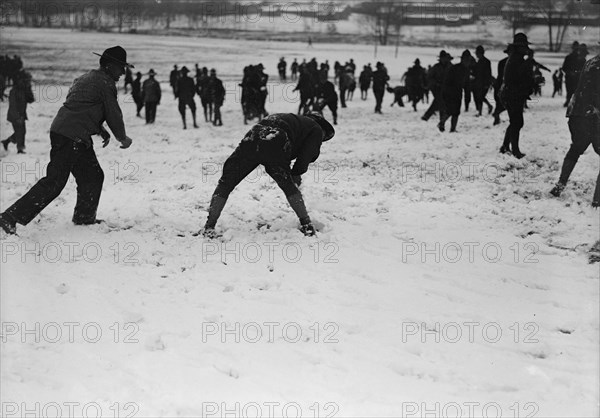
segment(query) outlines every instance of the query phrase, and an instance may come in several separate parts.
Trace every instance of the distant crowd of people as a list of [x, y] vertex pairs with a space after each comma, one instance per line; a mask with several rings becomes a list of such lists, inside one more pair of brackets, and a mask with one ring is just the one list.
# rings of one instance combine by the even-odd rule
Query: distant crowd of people
[[[319, 64], [314, 58], [300, 63], [295, 59], [291, 66], [291, 78], [300, 97], [297, 114], [268, 114], [265, 108], [268, 78], [262, 64], [245, 66], [241, 82], [244, 123], [254, 118], [259, 119], [230, 158], [213, 197], [207, 229], [212, 230], [230, 192], [258, 164], [267, 164], [269, 172], [285, 192], [307, 234], [315, 233], [297, 186], [309, 163], [318, 157], [320, 144], [334, 136], [335, 130], [322, 116], [326, 106], [332, 112], [333, 125], [338, 123], [338, 100], [344, 109], [356, 88], [356, 65], [352, 58], [344, 64], [335, 61], [332, 82], [329, 75], [330, 66], [327, 60]], [[105, 147], [111, 136], [102, 125], [105, 120], [124, 149], [133, 141], [126, 135], [115, 84], [125, 75], [125, 91], [130, 85], [138, 116], [144, 107], [147, 125], [155, 122], [157, 106], [161, 103], [161, 87], [152, 68], [143, 82], [141, 71], [134, 78], [124, 48], [112, 47], [101, 55], [99, 69], [90, 71], [75, 80], [50, 129], [52, 152], [47, 177], [41, 180], [21, 199], [0, 216], [0, 225], [5, 232], [16, 233], [16, 223], [26, 224], [60, 193], [71, 172], [78, 181], [78, 203], [73, 217], [76, 224], [96, 223], [95, 213], [101, 190], [103, 175], [93, 150], [91, 135], [101, 135]], [[415, 112], [420, 101], [430, 104], [421, 119], [428, 121], [435, 113], [439, 114], [438, 130], [443, 132], [450, 118], [450, 132], [456, 132], [463, 101], [466, 112], [473, 98], [478, 117], [482, 115], [485, 106], [498, 125], [502, 111], [508, 112], [509, 121], [499, 152], [523, 159], [519, 142], [527, 101], [534, 95], [539, 95], [545, 79], [540, 71], [551, 71], [536, 61], [526, 34], [518, 32], [504, 50], [507, 56], [498, 63], [497, 78], [492, 77], [491, 64], [482, 45], [475, 47], [475, 58], [468, 49], [462, 52], [458, 63], [452, 64], [453, 56], [444, 50], [439, 52], [437, 63], [429, 68], [422, 67], [418, 58], [402, 77], [403, 85], [392, 87], [386, 66], [377, 61], [374, 71], [368, 63], [357, 78], [362, 100], [366, 100], [371, 87], [375, 98], [375, 113], [381, 113], [385, 90], [395, 95], [392, 104], [404, 105], [402, 98], [406, 95]], [[560, 197], [579, 158], [591, 144], [600, 156], [600, 54], [587, 61], [587, 45], [574, 42], [570, 53], [553, 75], [553, 96], [561, 94], [563, 78], [566, 89], [566, 105], [572, 144], [564, 158], [558, 182], [549, 194]], [[194, 128], [198, 128], [194, 95], [199, 95], [206, 121], [218, 126], [222, 125], [220, 109], [225, 98], [225, 89], [214, 68], [209, 71], [196, 65], [193, 79], [188, 68], [175, 65], [169, 76], [169, 82], [186, 130], [186, 108], [191, 110]], [[15, 132], [1, 143], [5, 150], [14, 142], [19, 153], [24, 153], [27, 112], [27, 104], [33, 102], [30, 73], [24, 71], [20, 57], [1, 58], [2, 81], [12, 82], [7, 117]], [[287, 64], [282, 56], [277, 67], [281, 81], [287, 80]], [[592, 202], [595, 207], [600, 206], [600, 176], [599, 172]], [[278, 151], [267, 147], [262, 151], [264, 143], [272, 140]], [[485, 96], [493, 88], [495, 107]], [[291, 154], [287, 138], [297, 142]], [[294, 169], [290, 171], [288, 163], [297, 158]], [[274, 158], [279, 162], [277, 166], [269, 165]]]

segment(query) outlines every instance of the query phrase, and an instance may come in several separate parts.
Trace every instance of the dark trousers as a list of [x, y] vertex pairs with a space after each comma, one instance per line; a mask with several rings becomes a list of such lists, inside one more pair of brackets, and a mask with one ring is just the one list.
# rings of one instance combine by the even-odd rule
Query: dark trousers
[[570, 116], [568, 124], [570, 130], [572, 143], [565, 157], [567, 160], [577, 161], [586, 150], [592, 143], [593, 148], [598, 155], [600, 155], [600, 123], [596, 116], [584, 117], [586, 116]]
[[[591, 143], [596, 153], [600, 156], [600, 122], [596, 116], [593, 115], [589, 117], [581, 116], [570, 116], [568, 124], [572, 143], [564, 159], [559, 181], [562, 185], [566, 185], [571, 174], [580, 156], [584, 153]], [[597, 205], [600, 204], [600, 172], [599, 172], [596, 183], [593, 199], [593, 204]]]
[[346, 108], [347, 107], [345, 99], [346, 99], [347, 91], [348, 90], [344, 87], [345, 88], [340, 87], [340, 92], [339, 96], [340, 102], [342, 108]]
[[227, 199], [229, 195], [242, 180], [261, 164], [264, 166], [267, 173], [277, 184], [282, 190], [286, 196], [291, 196], [300, 192], [293, 180], [289, 166], [278, 163], [272, 164], [261, 162], [260, 158], [256, 155], [251, 155], [239, 146], [224, 163], [222, 175], [215, 190], [214, 194]]
[[154, 123], [155, 121], [156, 116], [157, 102], [146, 102], [145, 105], [146, 110], [145, 111], [146, 123]]
[[335, 100], [325, 101], [317, 106], [318, 111], [322, 113], [325, 108], [326, 107], [327, 107], [331, 110], [333, 118], [334, 124], [338, 123], [337, 122], [337, 99]]
[[437, 111], [439, 111], [441, 104], [441, 93], [438, 91], [434, 91], [432, 90], [433, 97], [433, 101], [429, 107], [426, 111], [422, 118], [426, 120], [427, 120]]
[[506, 130], [503, 146], [504, 148], [508, 149], [509, 145], [514, 156], [520, 154], [519, 143], [520, 135], [520, 131], [524, 125], [524, 116], [523, 118], [525, 100], [509, 100], [504, 103], [509, 117], [510, 123]]
[[375, 112], [380, 113], [381, 113], [381, 109], [382, 105], [383, 97], [385, 93], [385, 89], [376, 89], [374, 88], [373, 90], [376, 102], [375, 111]]
[[579, 74], [577, 73], [570, 73], [565, 76], [566, 96], [565, 106], [566, 104], [567, 106], [569, 102], [576, 89], [578, 82], [579, 78]]
[[136, 105], [136, 115], [140, 116], [140, 112], [144, 106], [144, 102], [142, 98], [135, 98], [134, 96], [134, 101]]
[[487, 99], [486, 96], [489, 87], [485, 86], [475, 86], [473, 89], [473, 97], [478, 114], [481, 116], [484, 102], [491, 110], [491, 105]]
[[61, 193], [65, 186], [71, 173], [75, 178], [77, 185], [77, 199], [72, 222], [83, 224], [93, 223], [96, 219], [96, 214], [102, 189], [104, 174], [100, 166], [92, 146], [87, 147], [82, 143], [76, 142], [64, 136], [51, 132], [50, 137], [51, 141], [50, 162], [47, 167], [46, 177], [39, 180], [29, 191], [3, 213], [9, 218], [22, 225], [26, 225], [32, 220]]
[[498, 88], [494, 90], [494, 98], [496, 106], [493, 112], [494, 118], [498, 118], [501, 113], [506, 110], [506, 109], [502, 101], [499, 96], [499, 92], [500, 88]]
[[9, 143], [15, 143], [18, 150], [25, 150], [25, 143], [26, 125], [24, 120], [22, 123], [16, 122], [11, 122], [13, 127], [14, 133], [8, 137], [5, 141]]

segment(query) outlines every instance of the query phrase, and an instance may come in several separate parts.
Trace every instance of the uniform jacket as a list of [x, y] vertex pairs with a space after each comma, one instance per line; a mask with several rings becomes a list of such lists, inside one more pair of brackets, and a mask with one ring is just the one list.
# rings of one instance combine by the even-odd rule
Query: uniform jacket
[[492, 83], [492, 75], [491, 64], [489, 60], [485, 57], [481, 57], [476, 63], [474, 67], [473, 74], [474, 76], [473, 87], [476, 88], [487, 90]]
[[432, 93], [437, 94], [440, 90], [442, 85], [446, 70], [449, 65], [446, 65], [438, 61], [430, 70], [427, 75], [427, 87]]
[[34, 100], [34, 96], [29, 83], [25, 83], [19, 80], [11, 90], [9, 96], [9, 106], [7, 114], [7, 120], [12, 123], [24, 123], [27, 118], [26, 108], [28, 103], [32, 103]]
[[516, 102], [525, 101], [533, 91], [533, 69], [530, 63], [525, 60], [522, 55], [516, 53], [512, 53], [507, 60], [504, 71], [503, 83], [501, 89], [501, 97], [504, 102], [509, 101], [514, 101]]
[[469, 68], [459, 63], [447, 67], [441, 91], [443, 101], [447, 112], [451, 115], [456, 115], [460, 114], [460, 111], [462, 99], [462, 94], [469, 76]]
[[[272, 114], [258, 122], [246, 136], [240, 145], [244, 153], [258, 157], [261, 163], [290, 167], [291, 161], [296, 160], [291, 170], [291, 175], [301, 175], [307, 172], [309, 164], [315, 161], [319, 157], [323, 136], [323, 132], [319, 124], [309, 117], [288, 113]], [[257, 138], [252, 134], [252, 130], [266, 130], [267, 135], [261, 134], [264, 139], [260, 141], [254, 140], [246, 140], [246, 138]]]
[[597, 55], [589, 60], [585, 64], [578, 83], [577, 88], [570, 101], [567, 111], [567, 116], [583, 116], [587, 117], [594, 116], [600, 120], [600, 55]]
[[89, 72], [76, 79], [68, 92], [66, 100], [58, 112], [52, 123], [50, 131], [67, 137], [77, 142], [82, 142], [88, 146], [92, 145], [91, 135], [100, 134], [100, 128], [105, 120], [118, 141], [126, 140], [126, 134], [121, 110], [117, 101], [117, 94], [116, 83], [105, 71], [98, 69]]
[[196, 87], [194, 81], [191, 77], [185, 76], [181, 76], [177, 81], [176, 95], [180, 101], [187, 102], [192, 101], [195, 94]]
[[387, 82], [390, 78], [385, 70], [381, 69], [377, 69], [379, 70], [374, 71], [372, 75], [373, 90], [385, 91], [385, 85], [386, 87]]
[[223, 104], [225, 97], [226, 92], [222, 82], [219, 78], [215, 77], [210, 77], [207, 84], [208, 95], [210, 100], [215, 104], [219, 106]]
[[148, 78], [143, 82], [142, 89], [142, 95], [144, 102], [155, 103], [159, 103], [161, 99], [161, 90], [159, 82], [153, 78]]

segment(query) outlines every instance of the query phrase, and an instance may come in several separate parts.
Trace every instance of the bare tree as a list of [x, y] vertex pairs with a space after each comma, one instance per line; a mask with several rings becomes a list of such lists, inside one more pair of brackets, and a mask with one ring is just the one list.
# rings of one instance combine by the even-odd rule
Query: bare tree
[[381, 45], [387, 45], [391, 37], [394, 33], [399, 36], [403, 11], [403, 7], [401, 2], [394, 0], [379, 0], [377, 1], [364, 2], [359, 9], [359, 13], [363, 15], [363, 22], [374, 36], [377, 42]]
[[530, 5], [530, 1], [524, 0], [512, 0], [506, 2], [502, 10], [502, 16], [505, 21], [507, 27], [512, 30], [513, 37], [519, 29], [526, 30], [531, 26], [532, 9]]
[[555, 52], [560, 51], [564, 38], [567, 29], [571, 18], [576, 11], [575, 0], [531, 0], [531, 6], [540, 14], [542, 19], [548, 27], [549, 50]]

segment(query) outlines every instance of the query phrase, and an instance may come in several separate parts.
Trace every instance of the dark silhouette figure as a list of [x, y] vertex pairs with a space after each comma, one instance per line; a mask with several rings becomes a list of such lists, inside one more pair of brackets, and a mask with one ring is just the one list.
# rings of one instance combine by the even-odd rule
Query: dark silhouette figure
[[157, 107], [160, 103], [161, 97], [161, 88], [159, 82], [155, 78], [156, 72], [151, 68], [148, 74], [149, 78], [144, 81], [142, 87], [142, 96], [144, 99], [145, 112], [146, 124], [150, 124], [155, 122], [156, 116]]
[[[600, 155], [600, 55], [596, 55], [585, 64], [580, 76], [578, 84], [567, 109], [568, 123], [572, 143], [564, 159], [558, 183], [550, 192], [553, 196], [558, 197], [562, 193], [579, 158], [585, 151], [591, 143], [596, 154]], [[600, 173], [599, 171], [591, 206], [600, 207]]]
[[503, 144], [499, 151], [502, 153], [512, 152], [512, 155], [519, 159], [525, 156], [520, 150], [519, 145], [520, 131], [524, 125], [523, 113], [525, 104], [533, 90], [533, 72], [530, 63], [525, 60], [524, 56], [530, 53], [527, 37], [524, 33], [517, 33], [514, 37], [504, 72], [503, 84], [500, 93], [500, 97], [509, 115], [510, 123], [506, 130]]
[[178, 105], [178, 109], [182, 119], [183, 125], [183, 129], [187, 129], [186, 116], [186, 107], [189, 107], [192, 114], [194, 128], [198, 128], [196, 121], [196, 106], [194, 98], [196, 87], [193, 79], [188, 76], [189, 71], [185, 65], [181, 70], [181, 75], [177, 81], [176, 96], [179, 100]]
[[27, 193], [0, 215], [0, 226], [7, 234], [16, 234], [16, 224], [27, 225], [48, 205], [59, 196], [72, 173], [77, 183], [77, 200], [72, 220], [75, 225], [88, 225], [100, 223], [96, 216], [103, 185], [104, 175], [93, 148], [92, 135], [101, 135], [104, 147], [109, 144], [110, 135], [102, 125], [105, 120], [123, 149], [128, 148], [133, 142], [126, 134], [122, 113], [117, 100], [117, 83], [128, 65], [126, 51], [117, 45], [104, 51], [99, 60], [100, 68], [89, 72], [75, 79], [67, 95], [65, 102], [55, 117], [50, 128], [51, 151], [46, 176], [38, 181]]

